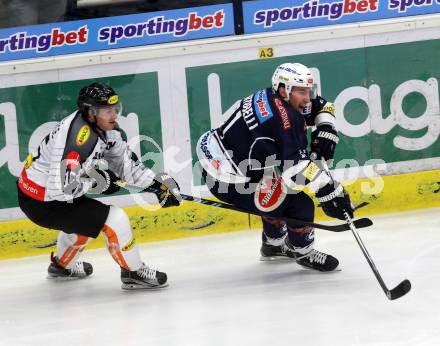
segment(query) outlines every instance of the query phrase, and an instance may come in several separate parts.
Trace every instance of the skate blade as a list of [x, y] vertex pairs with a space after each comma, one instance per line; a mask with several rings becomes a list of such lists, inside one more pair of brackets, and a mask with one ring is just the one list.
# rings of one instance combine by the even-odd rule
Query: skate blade
[[306, 266], [303, 265], [299, 263], [297, 263], [301, 268], [312, 271], [317, 272], [323, 274], [325, 274], [337, 272], [341, 272], [343, 270], [339, 267], [341, 266], [336, 267], [334, 270], [328, 271], [321, 271], [321, 270]]
[[79, 277], [69, 276], [53, 276], [49, 274], [47, 277], [47, 279], [58, 282], [68, 281], [72, 281], [85, 279], [89, 277], [90, 277], [90, 275], [88, 276]]
[[167, 283], [160, 285], [149, 285], [133, 283], [122, 283], [121, 288], [125, 290], [155, 290], [167, 287], [168, 285], [168, 283]]
[[296, 261], [294, 260], [296, 259], [285, 256], [260, 256], [260, 261], [267, 262], [274, 262], [291, 261]]

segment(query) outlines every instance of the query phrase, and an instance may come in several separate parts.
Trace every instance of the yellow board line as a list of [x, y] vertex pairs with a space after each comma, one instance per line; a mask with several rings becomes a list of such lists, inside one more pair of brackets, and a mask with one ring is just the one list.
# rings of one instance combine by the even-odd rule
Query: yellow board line
[[[261, 223], [258, 217], [254, 216], [250, 217], [246, 214], [184, 201], [181, 207], [162, 209], [155, 211], [147, 211], [138, 206], [125, 208], [130, 218], [134, 234], [138, 243], [166, 240], [249, 229], [261, 229]], [[354, 203], [370, 202], [370, 204], [356, 212], [356, 217], [385, 213], [440, 206], [440, 170], [388, 176], [383, 176], [383, 190], [374, 194], [360, 192], [373, 184], [370, 179], [362, 179], [352, 182], [344, 183]], [[55, 243], [58, 232], [37, 226], [28, 220], [17, 220], [19, 221], [0, 222], [0, 259], [5, 259], [47, 254], [55, 248], [53, 246], [37, 248]], [[97, 248], [104, 247], [104, 242], [101, 236], [96, 241], [91, 242], [88, 248]], [[316, 208], [316, 220], [328, 220], [320, 208]]]

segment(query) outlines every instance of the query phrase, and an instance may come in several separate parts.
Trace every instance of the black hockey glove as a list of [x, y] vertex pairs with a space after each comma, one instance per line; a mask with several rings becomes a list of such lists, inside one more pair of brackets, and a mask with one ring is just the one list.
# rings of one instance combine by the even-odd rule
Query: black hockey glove
[[327, 125], [319, 126], [316, 130], [312, 132], [311, 137], [311, 152], [317, 153], [317, 159], [323, 158], [327, 161], [333, 159], [336, 145], [339, 142], [339, 138], [336, 131], [331, 126]]
[[166, 173], [158, 173], [154, 178], [154, 182], [150, 187], [154, 188], [158, 190], [158, 192], [154, 192], [156, 195], [160, 204], [164, 208], [174, 206], [179, 206], [182, 199], [180, 195], [180, 189], [177, 183], [171, 176]]
[[345, 221], [344, 211], [348, 212], [349, 215], [352, 219], [353, 215], [353, 207], [350, 201], [349, 194], [345, 190], [341, 184], [335, 182], [334, 184], [330, 183], [321, 188], [316, 194], [317, 199], [325, 214], [331, 217], [340, 219]]
[[93, 187], [93, 188], [97, 188], [98, 192], [100, 193], [108, 195], [116, 192], [119, 191], [120, 187], [114, 183], [120, 179], [110, 170], [105, 170], [95, 169], [95, 172], [99, 174], [103, 179], [95, 179], [95, 183]]

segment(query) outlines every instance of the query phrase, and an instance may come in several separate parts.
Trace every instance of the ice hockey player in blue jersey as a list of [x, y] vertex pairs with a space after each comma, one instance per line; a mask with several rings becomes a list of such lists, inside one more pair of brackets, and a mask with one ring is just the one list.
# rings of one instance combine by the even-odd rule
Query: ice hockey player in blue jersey
[[[315, 206], [312, 200], [303, 190], [313, 191], [326, 214], [331, 217], [344, 219], [343, 209], [353, 216], [353, 208], [348, 194], [338, 182], [334, 182], [322, 167], [321, 158], [328, 160], [333, 158], [336, 145], [339, 139], [335, 125], [335, 106], [316, 94], [316, 84], [308, 67], [298, 63], [284, 63], [276, 68], [272, 77], [272, 87], [260, 90], [235, 103], [228, 113], [228, 117], [220, 127], [212, 129], [201, 136], [197, 145], [197, 154], [203, 170], [203, 176], [208, 187], [215, 197], [239, 207], [264, 213], [261, 253], [261, 260], [292, 259], [302, 266], [322, 271], [334, 271], [339, 263], [335, 257], [314, 249], [314, 228], [307, 226], [287, 224], [278, 217], [287, 217], [313, 222]], [[308, 150], [307, 127], [316, 126], [311, 135], [310, 151]], [[316, 160], [309, 159], [311, 153], [317, 156]]]
[[159, 191], [156, 195], [162, 207], [179, 205], [180, 197], [178, 185], [170, 176], [164, 173], [156, 174], [142, 164], [128, 146], [117, 123], [117, 118], [121, 111], [121, 105], [118, 94], [109, 86], [101, 83], [94, 83], [81, 89], [77, 101], [78, 109], [58, 123], [55, 127], [43, 140], [36, 151], [29, 155], [18, 182], [18, 199], [20, 208], [33, 222], [43, 227], [59, 230], [56, 253], [51, 258], [51, 263], [48, 268], [49, 277], [62, 279], [83, 278], [92, 274], [93, 269], [91, 264], [80, 260], [80, 255], [89, 241], [102, 233], [110, 253], [121, 269], [122, 289], [145, 289], [165, 287], [167, 283], [167, 275], [144, 264], [132, 233], [130, 222], [126, 213], [120, 207], [105, 204], [97, 200], [85, 196], [86, 193], [95, 193], [111, 194], [118, 191], [119, 187], [116, 183], [119, 179], [142, 188], [153, 186]]

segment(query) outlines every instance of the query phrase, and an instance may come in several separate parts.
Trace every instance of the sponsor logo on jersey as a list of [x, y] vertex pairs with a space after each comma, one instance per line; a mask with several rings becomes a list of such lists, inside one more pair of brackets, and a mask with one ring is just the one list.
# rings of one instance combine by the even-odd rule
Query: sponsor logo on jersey
[[208, 144], [208, 138], [210, 134], [210, 132], [207, 132], [202, 138], [200, 142], [200, 148], [205, 155], [208, 160], [212, 160], [213, 158], [213, 157], [209, 150], [207, 146]]
[[118, 95], [114, 95], [110, 97], [107, 102], [109, 105], [113, 105], [118, 103], [119, 99]]
[[274, 102], [278, 112], [277, 112], [282, 123], [284, 131], [289, 129], [292, 128], [292, 125], [289, 118], [289, 115], [286, 108], [284, 106], [282, 102], [279, 98], [274, 98]]
[[304, 106], [302, 114], [305, 115], [307, 115], [311, 113], [312, 111], [312, 103], [310, 102], [308, 103]]
[[22, 170], [18, 183], [18, 185], [21, 191], [28, 196], [32, 198], [40, 201], [44, 201], [45, 195], [45, 188], [37, 184], [28, 178], [25, 170]]
[[254, 200], [256, 207], [261, 211], [265, 212], [269, 212], [275, 210], [284, 200], [287, 194], [287, 190], [285, 185], [282, 180], [282, 177], [271, 176], [267, 177], [267, 176], [261, 180], [256, 189]]
[[109, 150], [115, 146], [116, 145], [116, 141], [109, 141], [105, 147], [105, 150]]
[[86, 124], [82, 126], [79, 131], [76, 138], [76, 144], [79, 146], [81, 146], [86, 143], [90, 136], [91, 130], [89, 126], [89, 125]]
[[35, 188], [26, 183], [22, 177], [20, 177], [19, 180], [19, 184], [28, 192], [33, 195], [38, 195], [38, 189]]
[[267, 91], [265, 90], [261, 90], [257, 92], [256, 92], [254, 96], [254, 107], [258, 118], [260, 123], [263, 123], [273, 117], [273, 114], [268, 101], [267, 95]]
[[33, 159], [33, 158], [31, 154], [28, 154], [28, 156], [26, 158], [25, 164], [24, 168], [27, 169], [32, 165]]
[[66, 159], [66, 165], [69, 170], [73, 170], [79, 166], [80, 164], [80, 156], [78, 152], [74, 151], [71, 151], [67, 154]]

